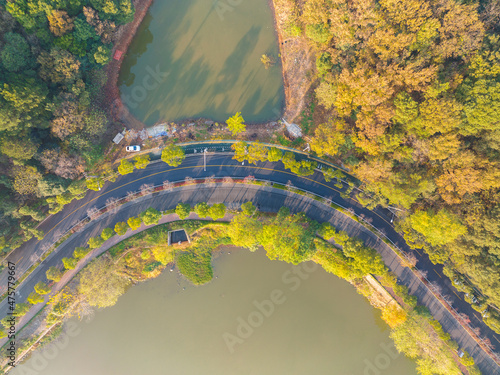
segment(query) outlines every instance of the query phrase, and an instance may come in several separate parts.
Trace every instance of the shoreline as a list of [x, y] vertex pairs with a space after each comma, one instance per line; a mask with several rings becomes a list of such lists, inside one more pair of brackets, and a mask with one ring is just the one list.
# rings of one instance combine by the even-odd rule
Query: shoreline
[[[135, 13], [133, 21], [123, 26], [117, 31], [116, 40], [113, 47], [111, 60], [106, 67], [107, 81], [104, 87], [105, 99], [105, 105], [112, 119], [118, 121], [128, 128], [138, 130], [150, 128], [156, 125], [166, 123], [180, 125], [186, 122], [195, 122], [199, 124], [210, 122], [222, 122], [210, 118], [202, 117], [197, 118], [191, 117], [175, 120], [162, 119], [155, 124], [150, 126], [145, 124], [134, 116], [123, 102], [121, 98], [118, 86], [118, 79], [123, 61], [136, 34], [154, 0], [134, 0]], [[284, 99], [280, 106], [281, 111], [281, 115], [277, 117], [264, 122], [246, 122], [246, 125], [250, 126], [252, 131], [267, 127], [284, 117], [287, 121], [292, 122], [302, 110], [304, 106], [304, 100], [309, 88], [301, 95], [298, 105], [293, 106], [291, 103], [296, 95], [292, 95], [289, 78], [287, 77], [292, 74], [287, 69], [286, 57], [293, 51], [286, 51], [286, 46], [283, 41], [283, 36], [279, 24], [277, 10], [273, 0], [266, 0], [271, 11], [274, 30], [278, 46], [279, 58], [283, 83]], [[118, 60], [114, 59], [115, 53], [119, 50], [122, 54]]]
[[[128, 111], [122, 101], [120, 96], [117, 82], [124, 58], [132, 41], [135, 36], [137, 31], [154, 0], [135, 0], [134, 2], [135, 12], [133, 21], [121, 27], [117, 33], [117, 39], [113, 46], [111, 60], [106, 67], [107, 81], [104, 87], [104, 91], [106, 99], [106, 106], [113, 119], [119, 119], [119, 113], [124, 110]], [[114, 59], [115, 53], [120, 50], [122, 54], [118, 60]]]

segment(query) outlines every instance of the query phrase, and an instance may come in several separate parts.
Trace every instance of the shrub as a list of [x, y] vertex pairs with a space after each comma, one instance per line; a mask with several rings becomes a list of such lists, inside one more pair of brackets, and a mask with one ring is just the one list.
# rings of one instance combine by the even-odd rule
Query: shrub
[[46, 275], [47, 279], [52, 280], [56, 282], [60, 281], [63, 275], [63, 274], [57, 267], [53, 266], [46, 271]]
[[86, 185], [88, 189], [96, 191], [99, 191], [104, 184], [104, 181], [99, 177], [93, 177], [95, 178], [90, 178], [86, 179]]
[[90, 250], [89, 248], [81, 247], [76, 247], [73, 253], [73, 257], [78, 260], [83, 258]]
[[222, 203], [218, 203], [220, 204], [215, 204], [209, 208], [209, 216], [214, 220], [216, 220], [224, 217], [226, 212], [226, 208], [224, 204]]
[[211, 263], [211, 253], [209, 252], [196, 253], [193, 251], [180, 253], [177, 259], [177, 265], [181, 273], [194, 284], [197, 285], [205, 284], [211, 280], [213, 276], [213, 271]]
[[161, 160], [171, 166], [176, 167], [182, 163], [182, 162], [185, 158], [185, 154], [184, 150], [180, 147], [172, 144], [170, 144], [163, 149], [161, 157]]
[[209, 206], [206, 202], [203, 202], [196, 204], [194, 208], [194, 212], [201, 218], [204, 218], [208, 216], [210, 207]]
[[51, 290], [51, 289], [48, 285], [43, 282], [40, 281], [40, 282], [36, 284], [34, 288], [35, 292], [41, 295], [43, 295], [48, 294]]
[[135, 164], [135, 168], [140, 169], [145, 169], [150, 162], [150, 155], [148, 154], [144, 155], [138, 155], [134, 157]]
[[250, 216], [254, 215], [257, 209], [250, 200], [247, 202], [242, 204], [241, 206], [241, 210], [243, 214]]
[[470, 367], [468, 366], [472, 366], [476, 363], [474, 363], [474, 359], [472, 357], [468, 352], [464, 351], [463, 357], [459, 358], [460, 363], [461, 363], [465, 366]]
[[184, 203], [180, 203], [176, 206], [175, 211], [175, 212], [179, 217], [182, 220], [186, 219], [189, 215], [191, 211], [191, 206], [188, 204]]
[[125, 235], [129, 227], [127, 223], [123, 222], [119, 222], [115, 224], [114, 231], [119, 235]]
[[382, 311], [382, 319], [392, 328], [394, 328], [406, 321], [407, 315], [405, 311], [400, 307], [396, 304], [390, 304], [385, 307]]
[[17, 317], [21, 317], [25, 315], [29, 310], [30, 309], [30, 305], [27, 303], [20, 303], [16, 304], [16, 307], [14, 311], [14, 315]]
[[74, 258], [69, 258], [65, 257], [61, 259], [63, 260], [62, 261], [65, 269], [70, 270], [74, 269], [76, 266], [78, 262], [78, 260]]
[[145, 274], [151, 273], [151, 272], [155, 271], [158, 267], [162, 266], [162, 263], [160, 262], [151, 262], [153, 263], [146, 264], [143, 269], [142, 273]]
[[121, 173], [119, 174], [124, 175], [132, 173], [134, 169], [134, 165], [129, 161], [125, 159], [122, 159], [120, 164], [118, 167], [118, 173]]
[[33, 292], [28, 296], [27, 300], [30, 304], [34, 305], [44, 302], [44, 297], [39, 294], [35, 292]]
[[268, 157], [268, 161], [272, 162], [276, 162], [282, 159], [283, 156], [283, 152], [279, 149], [275, 147], [273, 147], [269, 149], [267, 157]]
[[132, 217], [127, 220], [127, 223], [132, 230], [136, 230], [137, 229], [141, 226], [142, 222], [142, 221], [140, 217]]
[[116, 234], [112, 228], [104, 228], [101, 234], [101, 238], [105, 241], [109, 239], [110, 238]]
[[306, 26], [305, 31], [306, 36], [310, 39], [319, 44], [325, 44], [329, 42], [332, 36], [332, 35], [328, 29], [324, 24], [311, 24]]
[[325, 239], [328, 240], [336, 235], [336, 230], [330, 223], [326, 222], [322, 224], [320, 229], [319, 231], [319, 235]]
[[150, 258], [151, 257], [151, 253], [150, 251], [146, 249], [141, 252], [141, 259], [146, 260]]
[[99, 248], [104, 242], [104, 240], [100, 236], [98, 237], [93, 237], [88, 240], [87, 243], [88, 244], [90, 249], [92, 249]]
[[166, 265], [174, 260], [174, 254], [171, 250], [170, 252], [168, 246], [163, 246], [159, 245], [161, 246], [156, 246], [152, 249], [152, 253], [155, 259], [156, 260], [160, 262], [161, 264]]
[[140, 217], [145, 225], [157, 225], [162, 216], [162, 215], [159, 211], [155, 209], [150, 207], [140, 215]]

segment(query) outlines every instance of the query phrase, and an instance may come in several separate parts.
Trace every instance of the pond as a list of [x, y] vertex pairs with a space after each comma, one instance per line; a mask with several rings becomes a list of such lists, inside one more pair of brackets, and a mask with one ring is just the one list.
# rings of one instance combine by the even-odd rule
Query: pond
[[34, 354], [26, 364], [17, 367], [11, 374], [71, 375], [204, 374], [257, 374], [416, 375], [414, 363], [397, 353], [389, 337], [388, 327], [381, 321], [379, 311], [374, 309], [352, 286], [311, 263], [294, 267], [286, 263], [268, 260], [262, 249], [252, 254], [245, 250], [231, 249], [214, 259], [214, 280], [207, 285], [195, 287], [183, 280], [176, 272], [166, 271], [157, 278], [131, 288], [113, 307], [96, 312], [95, 316], [89, 323], [70, 320], [68, 335]]
[[[277, 42], [271, 10], [266, 0], [163, 0], [154, 2], [135, 36], [123, 61], [118, 84], [121, 92], [122, 100], [136, 118], [150, 126], [158, 122], [171, 121], [202, 117], [221, 122], [240, 111], [248, 123], [266, 122], [280, 117], [284, 100], [283, 83]], [[263, 53], [269, 56], [277, 62], [267, 70], [261, 60]]]

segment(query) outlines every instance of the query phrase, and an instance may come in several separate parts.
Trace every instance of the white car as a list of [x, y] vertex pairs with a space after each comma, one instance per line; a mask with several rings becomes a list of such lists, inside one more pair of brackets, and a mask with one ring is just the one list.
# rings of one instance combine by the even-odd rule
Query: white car
[[130, 146], [127, 146], [126, 149], [127, 152], [136, 152], [141, 150], [141, 147], [138, 145], [134, 145]]

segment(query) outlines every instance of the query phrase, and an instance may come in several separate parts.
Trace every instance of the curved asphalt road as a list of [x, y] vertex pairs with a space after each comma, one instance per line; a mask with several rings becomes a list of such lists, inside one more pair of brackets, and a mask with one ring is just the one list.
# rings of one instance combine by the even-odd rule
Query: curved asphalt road
[[[92, 207], [102, 208], [110, 197], [122, 198], [130, 191], [136, 191], [145, 183], [159, 185], [166, 181], [181, 181], [187, 177], [202, 178], [211, 176], [241, 178], [251, 175], [258, 179], [264, 179], [283, 184], [290, 181], [294, 186], [331, 199], [335, 203], [352, 209], [357, 215], [361, 215], [389, 237], [400, 248], [409, 252], [414, 252], [418, 260], [417, 267], [428, 272], [428, 280], [438, 282], [443, 290], [443, 294], [450, 296], [455, 309], [470, 316], [472, 321], [471, 326], [480, 328], [482, 336], [490, 339], [492, 344], [500, 348], [500, 337], [483, 324], [478, 314], [463, 299], [462, 294], [455, 290], [448, 278], [443, 275], [441, 266], [433, 264], [421, 250], [414, 251], [409, 248], [402, 237], [394, 229], [391, 223], [392, 213], [384, 209], [368, 210], [352, 199], [345, 200], [339, 195], [346, 187], [339, 189], [331, 182], [327, 184], [319, 172], [307, 177], [300, 177], [284, 169], [281, 162], [275, 163], [265, 162], [254, 165], [242, 164], [232, 159], [231, 155], [207, 155], [206, 172], [203, 167], [203, 154], [190, 154], [178, 168], [172, 168], [162, 162], [151, 163], [147, 168], [119, 178], [113, 183], [108, 183], [98, 192], [89, 191], [81, 201], [74, 201], [65, 207], [60, 213], [51, 216], [39, 226], [46, 234], [43, 240], [39, 241], [33, 239], [23, 245], [9, 256], [9, 261], [16, 263], [17, 272], [19, 276], [28, 269], [38, 255], [62, 233], [87, 216], [87, 210]], [[262, 210], [277, 211], [283, 203], [291, 207], [292, 211], [304, 211], [311, 217], [321, 222], [329, 221], [338, 226], [340, 218], [333, 222], [332, 218], [339, 215], [336, 211], [311, 199], [296, 195], [293, 199], [286, 200], [278, 197], [290, 196], [289, 192], [265, 187], [257, 187], [250, 190], [259, 192], [248, 195], [238, 195], [238, 191], [247, 191], [246, 185], [236, 185], [231, 189], [233, 193], [222, 196], [201, 194], [192, 193], [185, 195], [180, 193], [184, 188], [157, 197], [157, 193], [153, 194], [148, 204], [164, 210], [172, 208], [180, 201], [195, 203], [209, 199], [214, 203], [218, 201], [242, 203], [248, 199], [260, 204]], [[477, 345], [442, 306], [414, 276], [412, 272], [400, 266], [392, 251], [381, 241], [355, 221], [348, 219], [348, 225], [341, 225], [343, 230], [353, 232], [349, 228], [359, 227], [354, 231], [370, 245], [380, 251], [388, 265], [419, 299], [419, 303], [426, 305], [452, 336], [457, 341], [475, 357], [477, 363], [485, 374], [500, 374], [500, 369]], [[80, 240], [72, 240], [70, 244], [66, 243], [39, 266], [30, 278], [17, 287], [17, 303], [24, 301], [38, 280], [44, 279], [45, 270], [52, 265], [60, 265], [62, 257], [71, 256], [74, 247], [83, 245], [89, 237], [99, 234], [101, 230], [140, 212], [146, 207], [141, 206], [140, 210], [131, 211], [127, 214], [120, 209], [116, 215], [110, 215], [110, 219], [91, 222], [80, 235]], [[6, 269], [0, 275], [0, 294], [5, 291], [7, 286]], [[0, 319], [6, 316], [7, 304], [5, 299], [0, 305]], [[226, 191], [224, 186], [211, 190]], [[346, 215], [339, 214], [344, 218], [340, 221], [346, 222]], [[302, 203], [309, 202], [308, 206]]]

